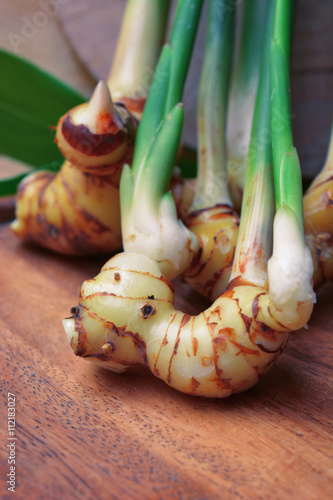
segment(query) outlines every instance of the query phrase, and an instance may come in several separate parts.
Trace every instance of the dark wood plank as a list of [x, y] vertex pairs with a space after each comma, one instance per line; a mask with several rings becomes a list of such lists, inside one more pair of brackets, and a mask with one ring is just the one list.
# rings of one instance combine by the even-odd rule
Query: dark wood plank
[[[278, 363], [256, 387], [249, 391], [224, 400], [195, 398], [178, 393], [142, 369], [119, 375], [97, 368], [85, 361], [74, 357], [62, 329], [61, 320], [76, 302], [80, 286], [83, 280], [97, 273], [104, 259], [69, 259], [23, 245], [15, 239], [5, 224], [0, 230], [1, 252], [0, 258], [2, 299], [0, 310], [1, 379], [2, 383], [1, 422], [5, 422], [7, 392], [15, 393], [17, 398], [17, 497], [26, 499], [39, 498], [88, 498], [101, 499], [138, 498], [209, 499], [222, 498], [295, 499], [329, 498], [333, 478], [331, 469], [332, 419], [332, 344], [333, 320], [331, 310], [333, 286], [328, 284], [318, 293], [318, 303], [308, 329], [292, 334], [285, 352]], [[202, 299], [179, 282], [178, 307], [187, 303], [188, 313], [205, 307]], [[8, 469], [6, 453], [3, 446], [0, 453], [0, 469], [2, 482]]]

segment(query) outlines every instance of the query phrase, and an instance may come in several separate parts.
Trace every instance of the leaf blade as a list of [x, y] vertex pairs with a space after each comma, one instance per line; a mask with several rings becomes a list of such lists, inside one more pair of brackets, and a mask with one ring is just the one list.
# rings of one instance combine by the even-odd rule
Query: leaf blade
[[0, 87], [0, 153], [7, 155], [34, 166], [40, 166], [61, 158], [61, 155], [54, 141], [54, 133], [50, 127], [55, 126], [59, 118], [71, 108], [87, 100], [85, 96], [73, 88], [27, 60], [0, 48], [0, 66], [1, 70]]

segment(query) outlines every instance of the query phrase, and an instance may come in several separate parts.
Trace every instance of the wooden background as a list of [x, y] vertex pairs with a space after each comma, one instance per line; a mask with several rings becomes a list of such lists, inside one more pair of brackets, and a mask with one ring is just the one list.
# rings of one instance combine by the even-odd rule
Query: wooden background
[[[94, 367], [84, 360], [75, 358], [63, 332], [61, 320], [76, 303], [82, 281], [96, 274], [105, 259], [69, 259], [20, 244], [11, 234], [6, 221], [0, 227], [0, 374], [1, 390], [0, 413], [0, 497], [6, 500], [12, 495], [7, 489], [7, 392], [15, 393], [17, 400], [17, 479], [16, 498], [23, 499], [199, 499], [308, 499], [329, 498], [333, 485], [332, 428], [332, 343], [333, 325], [332, 308], [333, 284], [327, 284], [318, 292], [318, 301], [308, 329], [293, 334], [283, 355], [268, 375], [252, 390], [225, 400], [208, 400], [182, 395], [171, 389], [144, 370], [118, 375]], [[25, 44], [19, 47], [19, 53], [28, 57], [89, 95], [96, 77], [107, 76], [124, 0], [70, 0]], [[332, 113], [332, 31], [333, 3], [300, 0], [295, 36], [292, 88], [295, 140], [306, 176], [319, 170], [325, 157]], [[11, 49], [8, 32], [20, 34], [24, 16], [30, 20], [41, 8], [39, 1], [2, 0], [0, 10], [0, 45]], [[195, 112], [196, 78], [202, 52], [202, 25], [188, 84], [186, 139], [195, 144], [194, 116]], [[190, 313], [196, 313], [208, 304], [182, 284], [177, 283], [177, 306]], [[1, 159], [0, 170], [4, 176], [23, 167]], [[2, 201], [0, 212], [3, 221], [12, 218], [11, 203]]]

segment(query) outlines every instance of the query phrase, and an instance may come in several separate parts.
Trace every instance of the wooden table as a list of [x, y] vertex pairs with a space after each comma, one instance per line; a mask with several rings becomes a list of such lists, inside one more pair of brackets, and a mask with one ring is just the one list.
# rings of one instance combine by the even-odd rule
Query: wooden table
[[[74, 357], [62, 328], [61, 319], [69, 315], [69, 308], [76, 303], [81, 282], [98, 271], [103, 259], [71, 259], [55, 256], [48, 252], [25, 247], [13, 238], [6, 225], [1, 228], [1, 354], [2, 388], [1, 417], [4, 445], [7, 436], [5, 420], [7, 393], [15, 393], [17, 402], [17, 492], [19, 498], [87, 498], [91, 499], [148, 498], [203, 499], [228, 498], [300, 498], [309, 499], [328, 498], [332, 485], [332, 333], [333, 329], [332, 306], [333, 285], [326, 285], [318, 295], [318, 303], [308, 329], [293, 334], [285, 352], [274, 369], [253, 389], [225, 400], [207, 400], [179, 394], [144, 370], [118, 375], [96, 368], [85, 361]], [[192, 292], [191, 299], [186, 301], [188, 313], [198, 308], [198, 299]], [[4, 446], [1, 451], [1, 480], [8, 468]], [[183, 306], [188, 290], [183, 287], [177, 306]]]
[[[296, 498], [311, 499], [328, 498], [332, 488], [332, 338], [333, 328], [332, 305], [333, 285], [326, 285], [318, 295], [318, 302], [308, 329], [293, 334], [285, 351], [278, 363], [256, 387], [249, 391], [224, 400], [208, 400], [183, 395], [170, 388], [144, 370], [118, 375], [96, 367], [81, 359], [75, 358], [62, 329], [61, 319], [69, 315], [69, 308], [76, 304], [79, 289], [83, 280], [96, 274], [103, 260], [89, 259], [68, 259], [23, 246], [11, 234], [5, 224], [0, 230], [1, 246], [0, 262], [2, 299], [0, 309], [2, 392], [1, 411], [2, 419], [1, 481], [8, 471], [4, 444], [7, 436], [5, 415], [8, 392], [16, 394], [17, 426], [17, 496], [24, 499], [47, 498], [79, 499], [162, 498], [178, 499], [255, 498], [261, 499]], [[192, 313], [198, 308], [198, 298], [183, 285], [177, 305]]]
[[[97, 368], [74, 356], [63, 331], [61, 319], [69, 315], [70, 306], [75, 305], [82, 281], [96, 275], [105, 258], [67, 258], [23, 245], [11, 235], [7, 221], [0, 228], [0, 349], [1, 397], [0, 414], [2, 445], [0, 449], [0, 497], [5, 500], [12, 498], [6, 484], [8, 470], [7, 394], [12, 392], [16, 398], [16, 436], [15, 449], [17, 461], [16, 499], [193, 499], [197, 500], [234, 499], [317, 499], [330, 497], [333, 483], [332, 430], [332, 347], [333, 322], [332, 308], [333, 284], [327, 284], [318, 292], [318, 301], [308, 329], [292, 334], [286, 349], [276, 366], [252, 390], [223, 400], [196, 398], [177, 393], [143, 369], [119, 375]], [[309, 101], [305, 82], [333, 81], [325, 61], [315, 59], [321, 68], [313, 71], [298, 68], [293, 80], [303, 92], [298, 109], [307, 116], [313, 108], [322, 112], [315, 116], [313, 127], [322, 122], [321, 128], [328, 139], [325, 87]], [[91, 81], [64, 37], [57, 18], [46, 27], [51, 41], [60, 40], [59, 51], [63, 55], [67, 46], [70, 70], [64, 78], [81, 88], [89, 88]], [[208, 304], [178, 281], [176, 305], [189, 313], [195, 313]], [[74, 0], [60, 13], [68, 36], [74, 41], [78, 17], [83, 23], [82, 4]], [[314, 16], [314, 2], [304, 0], [301, 15]], [[320, 154], [316, 169], [325, 155], [325, 140], [314, 142]], [[28, 8], [27, 2], [8, 2], [8, 9]], [[0, 210], [3, 221], [11, 218], [4, 204]], [[319, 18], [326, 20], [329, 9], [327, 1]], [[39, 58], [38, 43], [34, 38], [32, 55]], [[30, 15], [40, 8], [38, 2], [30, 2]], [[18, 30], [22, 9], [12, 21]], [[60, 76], [66, 69], [52, 61]], [[297, 135], [308, 145], [301, 126]], [[41, 30], [36, 36], [48, 41], [45, 33]], [[39, 43], [50, 66], [45, 45]], [[313, 26], [303, 24], [303, 31]], [[309, 44], [311, 56], [315, 48]]]

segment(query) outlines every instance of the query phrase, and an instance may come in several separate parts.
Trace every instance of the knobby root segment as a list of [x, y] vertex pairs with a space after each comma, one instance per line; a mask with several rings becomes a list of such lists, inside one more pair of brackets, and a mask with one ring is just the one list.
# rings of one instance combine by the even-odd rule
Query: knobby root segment
[[116, 250], [121, 248], [121, 234], [119, 200], [119, 176], [112, 175], [101, 177], [84, 173], [69, 162], [65, 162], [57, 175], [44, 171], [26, 177], [20, 184], [16, 204], [16, 219], [11, 226], [12, 231], [24, 241], [30, 243], [38, 244], [56, 252], [68, 255], [81, 255], [102, 253]]
[[188, 284], [197, 291], [211, 300], [214, 300], [227, 288], [230, 278], [238, 233], [239, 223], [239, 217], [231, 207], [227, 205], [216, 205], [213, 207], [190, 212], [185, 219], [186, 225], [198, 238], [200, 245], [200, 249], [197, 258], [194, 258], [190, 268], [185, 271], [184, 276]]
[[266, 289], [252, 284], [240, 278], [233, 281], [225, 292], [205, 311], [197, 316], [191, 316], [175, 309], [173, 305], [173, 285], [161, 275], [157, 264], [145, 256], [137, 254], [121, 253], [109, 260], [103, 267], [99, 275], [83, 283], [77, 313], [63, 322], [71, 346], [76, 355], [117, 372], [123, 371], [134, 365], [141, 364], [149, 368], [153, 374], [174, 388], [185, 393], [210, 397], [225, 397], [252, 387], [274, 363], [283, 350], [288, 338], [288, 332], [299, 328], [307, 322], [309, 310], [307, 302], [297, 304], [297, 308], [287, 312], [274, 306]]
[[324, 282], [333, 280], [333, 126], [332, 128], [330, 142], [327, 157], [323, 168], [314, 180], [303, 198], [305, 239], [307, 244], [310, 249], [314, 265], [314, 273], [313, 280], [315, 289], [319, 288]]
[[14, 233], [26, 242], [39, 244], [59, 253], [73, 255], [103, 253], [118, 250], [122, 247], [121, 236], [119, 191], [120, 174], [124, 162], [130, 162], [133, 155], [134, 142], [138, 121], [121, 105], [112, 102], [106, 82], [100, 81], [90, 101], [73, 109], [59, 120], [56, 139], [65, 159], [60, 172], [56, 174], [44, 170], [29, 175], [19, 184], [16, 206], [16, 218], [11, 227]]
[[[99, 82], [90, 101], [69, 111], [58, 121], [56, 142], [66, 160], [57, 176], [41, 171], [24, 179], [19, 187], [17, 200], [16, 219], [12, 225], [13, 232], [25, 241], [39, 244], [57, 252], [67, 254], [83, 254], [110, 253], [122, 247], [120, 220], [119, 193], [120, 173], [123, 165], [132, 163], [134, 141], [156, 63], [163, 42], [170, 1], [166, 0], [153, 3], [149, 0], [127, 0], [126, 7], [115, 56], [108, 82]], [[117, 102], [112, 102], [109, 89]]]

